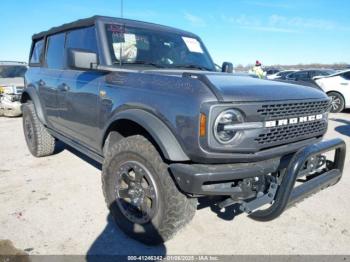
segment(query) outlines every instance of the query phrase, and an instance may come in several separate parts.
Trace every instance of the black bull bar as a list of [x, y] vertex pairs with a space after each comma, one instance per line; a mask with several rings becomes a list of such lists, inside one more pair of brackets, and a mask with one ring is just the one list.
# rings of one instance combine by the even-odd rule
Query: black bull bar
[[[296, 152], [289, 163], [280, 185], [276, 193], [273, 203], [269, 208], [262, 210], [258, 210], [250, 214], [249, 217], [259, 221], [269, 221], [277, 218], [289, 206], [322, 189], [335, 184], [340, 180], [343, 171], [346, 151], [346, 146], [344, 141], [340, 139], [333, 139], [331, 140], [323, 141], [303, 148]], [[334, 160], [331, 164], [331, 168], [327, 171], [309, 180], [298, 186], [294, 187], [299, 174], [304, 166], [306, 161], [312, 157], [325, 153], [334, 150], [335, 150]]]

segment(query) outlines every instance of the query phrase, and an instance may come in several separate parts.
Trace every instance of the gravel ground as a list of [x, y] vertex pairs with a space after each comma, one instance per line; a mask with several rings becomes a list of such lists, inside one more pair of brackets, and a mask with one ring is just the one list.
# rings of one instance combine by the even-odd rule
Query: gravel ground
[[[311, 197], [288, 210], [279, 218], [271, 222], [264, 223], [251, 220], [245, 214], [233, 217], [230, 209], [225, 213], [220, 213], [212, 207], [201, 208], [191, 223], [174, 238], [162, 246], [148, 247], [126, 237], [113, 223], [106, 208], [101, 190], [100, 165], [85, 157], [74, 150], [62, 146], [56, 155], [44, 158], [33, 158], [26, 147], [22, 131], [21, 118], [0, 118], [0, 240], [8, 239], [12, 241], [15, 247], [31, 254], [166, 254], [283, 254], [337, 254], [346, 255], [350, 254], [350, 196], [349, 192], [350, 184], [349, 170], [350, 166], [350, 153], [347, 157], [344, 175], [340, 183]], [[342, 137], [350, 145], [350, 111], [344, 113], [330, 115], [330, 124], [326, 138]]]

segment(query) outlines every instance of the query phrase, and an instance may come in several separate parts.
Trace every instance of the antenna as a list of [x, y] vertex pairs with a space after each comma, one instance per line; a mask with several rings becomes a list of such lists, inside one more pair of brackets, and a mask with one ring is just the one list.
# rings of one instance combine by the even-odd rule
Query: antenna
[[[119, 53], [120, 55], [119, 60], [119, 64], [121, 68], [122, 66], [122, 53], [123, 43], [120, 43], [120, 48]], [[123, 0], [120, 0], [120, 17], [123, 18]]]

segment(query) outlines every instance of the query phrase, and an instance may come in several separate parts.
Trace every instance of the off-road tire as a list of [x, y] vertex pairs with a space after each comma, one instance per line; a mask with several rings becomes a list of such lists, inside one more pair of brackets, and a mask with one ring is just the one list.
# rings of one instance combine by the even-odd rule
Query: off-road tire
[[23, 115], [23, 128], [24, 134], [28, 148], [32, 155], [36, 157], [42, 157], [52, 155], [55, 149], [55, 138], [49, 134], [45, 127], [40, 121], [37, 116], [34, 105], [30, 100], [22, 105]]
[[[333, 100], [331, 101], [332, 105], [330, 111], [332, 113], [338, 113], [344, 110], [345, 106], [345, 101], [343, 97], [340, 93], [336, 92], [330, 92], [326, 94]], [[336, 105], [333, 105], [335, 99], [335, 101], [337, 101]]]
[[[118, 142], [109, 146], [105, 156], [102, 172], [102, 181], [103, 191], [106, 203], [110, 210], [113, 217], [120, 228], [124, 232], [129, 236], [148, 245], [155, 245], [163, 243], [171, 238], [192, 219], [195, 213], [197, 205], [197, 199], [188, 197], [179, 191], [168, 171], [168, 165], [164, 162], [156, 149], [149, 140], [144, 137], [139, 135], [124, 138]], [[155, 184], [158, 194], [158, 208], [156, 213], [150, 221], [144, 224], [140, 224], [132, 223], [121, 211], [116, 202], [117, 195], [115, 187], [117, 179], [116, 170], [126, 161], [138, 161], [149, 170]]]

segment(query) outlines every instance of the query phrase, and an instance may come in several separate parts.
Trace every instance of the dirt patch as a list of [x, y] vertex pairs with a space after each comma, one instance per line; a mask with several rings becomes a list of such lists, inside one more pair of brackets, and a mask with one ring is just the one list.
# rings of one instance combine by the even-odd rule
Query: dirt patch
[[8, 261], [25, 262], [30, 262], [29, 257], [27, 253], [21, 250], [16, 248], [10, 240], [0, 240], [0, 257], [8, 257], [12, 259]]

